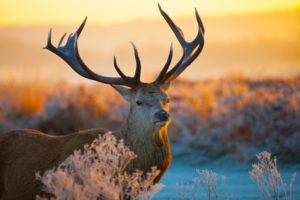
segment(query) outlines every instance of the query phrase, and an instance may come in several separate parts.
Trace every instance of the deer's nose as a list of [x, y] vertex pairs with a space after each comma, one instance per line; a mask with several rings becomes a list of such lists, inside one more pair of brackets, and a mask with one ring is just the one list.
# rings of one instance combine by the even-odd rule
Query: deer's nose
[[159, 111], [155, 113], [155, 117], [161, 121], [167, 121], [169, 118], [169, 114], [164, 110], [159, 110]]

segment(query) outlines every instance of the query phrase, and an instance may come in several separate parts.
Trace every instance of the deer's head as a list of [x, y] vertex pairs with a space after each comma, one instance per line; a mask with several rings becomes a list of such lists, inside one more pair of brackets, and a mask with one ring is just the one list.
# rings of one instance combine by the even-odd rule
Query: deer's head
[[162, 127], [169, 123], [169, 99], [167, 92], [171, 81], [177, 78], [197, 57], [202, 51], [204, 44], [204, 26], [196, 9], [195, 12], [198, 25], [198, 33], [194, 40], [190, 42], [186, 41], [181, 30], [162, 9], [158, 4], [161, 13], [175, 35], [183, 49], [183, 54], [180, 60], [170, 70], [169, 68], [172, 58], [173, 52], [172, 45], [171, 45], [168, 58], [166, 63], [159, 74], [156, 80], [151, 83], [144, 83], [140, 81], [141, 69], [141, 64], [136, 46], [132, 43], [133, 48], [136, 61], [136, 69], [133, 77], [126, 76], [117, 65], [116, 59], [114, 56], [114, 66], [120, 77], [107, 77], [97, 74], [87, 67], [81, 58], [78, 51], [77, 40], [81, 33], [85, 25], [87, 18], [86, 18], [76, 32], [70, 35], [65, 45], [61, 46], [62, 43], [66, 34], [64, 34], [60, 40], [57, 48], [52, 45], [51, 40], [51, 30], [50, 30], [47, 44], [45, 48], [57, 55], [70, 65], [70, 67], [80, 75], [86, 78], [111, 85], [115, 89], [123, 96], [125, 100], [129, 102], [131, 106], [129, 116], [134, 118], [135, 123], [138, 124], [144, 129], [153, 129]]
[[113, 86], [130, 104], [130, 113], [128, 118], [129, 122], [136, 123], [141, 130], [145, 131], [152, 131], [168, 124], [169, 120], [169, 104], [170, 100], [167, 94], [168, 85], [163, 85], [159, 83], [141, 83], [139, 86], [133, 89], [120, 86]]

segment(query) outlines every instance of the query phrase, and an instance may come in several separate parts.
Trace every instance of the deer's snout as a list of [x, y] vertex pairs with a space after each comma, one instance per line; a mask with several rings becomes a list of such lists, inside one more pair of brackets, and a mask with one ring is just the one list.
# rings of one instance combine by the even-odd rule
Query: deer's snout
[[164, 110], [159, 110], [159, 111], [155, 113], [155, 117], [160, 121], [168, 121], [169, 117], [169, 114]]

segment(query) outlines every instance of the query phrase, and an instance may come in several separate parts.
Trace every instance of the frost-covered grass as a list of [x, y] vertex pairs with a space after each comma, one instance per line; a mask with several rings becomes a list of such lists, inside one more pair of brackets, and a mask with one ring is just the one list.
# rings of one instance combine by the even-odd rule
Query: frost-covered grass
[[[252, 161], [253, 155], [263, 149], [269, 151], [276, 155], [281, 161], [300, 162], [300, 147], [297, 143], [300, 139], [300, 78], [250, 80], [242, 77], [231, 77], [222, 79], [191, 82], [183, 81], [175, 81], [170, 89], [172, 122], [169, 131], [172, 142], [185, 148], [192, 156], [191, 160], [195, 160], [200, 163], [221, 157], [225, 155], [231, 155], [240, 160]], [[74, 86], [65, 82], [57, 84], [37, 83], [24, 83], [9, 82], [0, 84], [0, 133], [15, 128], [31, 128], [54, 134], [65, 134], [93, 127], [104, 127], [114, 131], [120, 126], [128, 110], [128, 106], [124, 103], [115, 91], [109, 87], [100, 84], [88, 86], [84, 85]], [[202, 152], [200, 156], [199, 149]]]
[[[136, 158], [135, 153], [125, 146], [122, 140], [118, 141], [111, 133], [106, 133], [93, 141], [93, 143], [85, 146], [83, 150], [77, 150], [64, 161], [56, 168], [48, 170], [44, 174], [36, 173], [36, 177], [43, 183], [42, 191], [52, 195], [51, 200], [86, 200], [109, 199], [113, 200], [132, 199], [138, 198], [142, 200], [152, 199], [156, 193], [162, 189], [162, 184], [152, 184], [159, 172], [154, 166], [151, 171], [145, 175], [137, 169], [134, 173], [128, 174], [125, 169], [131, 161]], [[277, 167], [277, 159], [272, 157], [270, 152], [262, 152], [257, 155], [258, 162], [252, 165], [252, 170], [248, 172], [250, 177], [257, 186], [259, 191], [266, 200], [278, 200], [282, 199], [289, 200], [293, 200], [293, 187], [296, 177], [296, 173], [294, 173], [288, 186], [284, 181]], [[182, 183], [178, 182], [175, 188], [177, 195], [169, 197], [184, 200], [188, 200], [205, 199], [210, 200], [243, 198], [233, 193], [229, 195], [220, 190], [225, 184], [225, 176], [221, 176], [212, 171], [196, 169], [196, 175], [192, 180]], [[36, 196], [38, 200], [46, 200], [47, 197]]]
[[225, 179], [227, 179], [223, 176], [220, 176], [216, 173], [212, 171], [204, 170], [198, 170], [197, 168], [196, 172], [196, 176], [192, 181], [185, 183], [180, 183], [176, 186], [176, 190], [181, 200], [194, 200], [199, 199], [199, 194], [203, 194], [204, 198], [210, 200], [216, 200], [222, 198], [220, 199], [224, 198], [220, 194], [218, 190], [218, 187], [225, 184]]
[[[138, 197], [143, 200], [151, 199], [163, 186], [160, 184], [153, 184], [154, 180], [160, 172], [154, 166], [150, 172], [146, 174], [138, 170], [131, 174], [126, 173], [126, 168], [131, 161], [136, 158], [135, 153], [125, 146], [122, 140], [118, 141], [116, 139], [110, 132], [94, 140], [92, 144], [85, 146], [83, 151], [77, 150], [62, 163], [57, 168], [49, 170], [42, 174], [37, 173], [35, 177], [43, 183], [43, 191], [44, 191], [55, 196], [50, 199], [63, 200], [86, 200], [107, 199], [111, 200], [134, 199]], [[38, 196], [37, 196], [37, 199], [48, 199]]]
[[[170, 91], [172, 123], [169, 130], [171, 141], [185, 151], [180, 155], [174, 153], [174, 160], [182, 158], [195, 164], [199, 165], [231, 155], [239, 160], [252, 161], [255, 154], [263, 149], [273, 153], [282, 162], [288, 161], [295, 163], [300, 163], [300, 148], [299, 144], [300, 136], [300, 78], [251, 80], [243, 78], [232, 78], [192, 82], [178, 81], [173, 83]], [[65, 83], [50, 85], [46, 83], [24, 83], [9, 82], [0, 84], [0, 133], [15, 128], [33, 128], [53, 134], [66, 134], [80, 130], [100, 126], [113, 130], [118, 128], [126, 115], [128, 107], [114, 91], [107, 86], [97, 85], [88, 86], [82, 85], [76, 86]], [[102, 178], [96, 179], [90, 174], [102, 169], [95, 166], [89, 170], [84, 166], [93, 166], [89, 159], [93, 152], [86, 149], [82, 152], [76, 152], [72, 155], [57, 169], [50, 170], [40, 177], [41, 181], [48, 185], [45, 189], [60, 198], [66, 195], [79, 195], [80, 199], [97, 197], [100, 188], [114, 183], [106, 180], [100, 184]], [[292, 199], [299, 198], [292, 188], [297, 175], [292, 176], [291, 181], [285, 182], [277, 167], [277, 163], [268, 153], [258, 154], [259, 163], [253, 165], [250, 175], [260, 190], [266, 199]], [[223, 190], [220, 190], [220, 178], [214, 181], [217, 175], [210, 171], [200, 171], [208, 176], [202, 176], [198, 173], [193, 181], [178, 184], [177, 190], [178, 194], [171, 198], [192, 199], [197, 199], [197, 194], [201, 193], [201, 199], [212, 198], [224, 199]], [[127, 162], [133, 154], [118, 152], [119, 143], [115, 142], [116, 152]], [[118, 197], [124, 192], [124, 188], [117, 184], [113, 185]], [[132, 179], [141, 181], [139, 172], [137, 172]], [[107, 174], [113, 179], [112, 169], [105, 169]], [[75, 171], [85, 172], [79, 176], [74, 176]], [[231, 177], [225, 175], [227, 180], [225, 186], [230, 183]], [[109, 158], [111, 154], [107, 153], [108, 157], [103, 157], [98, 161]], [[127, 176], [119, 169], [123, 178]], [[240, 176], [236, 175], [234, 182], [238, 180]], [[112, 195], [109, 191], [103, 195]], [[176, 194], [174, 187], [172, 195]], [[250, 191], [254, 191], [254, 184]], [[234, 197], [236, 193], [229, 193]], [[295, 191], [300, 191], [298, 186]], [[86, 154], [90, 156], [82, 156]]]
[[282, 199], [289, 200], [293, 199], [293, 187], [296, 177], [296, 173], [294, 173], [290, 181], [289, 185], [286, 184], [277, 168], [277, 162], [276, 158], [271, 158], [271, 153], [267, 152], [262, 152], [257, 155], [258, 163], [253, 164], [252, 169], [249, 173], [250, 176], [257, 186], [262, 195], [268, 200], [278, 200]]
[[[296, 172], [293, 173], [287, 185], [285, 181], [284, 182], [283, 174], [279, 171], [276, 158], [272, 158], [271, 153], [265, 151], [256, 155], [258, 160], [258, 162], [253, 165], [248, 177], [246, 171], [239, 171], [239, 167], [235, 166], [237, 164], [231, 165], [229, 160], [224, 163], [225, 166], [221, 167], [224, 173], [229, 172], [226, 176], [226, 183], [225, 181], [225, 177], [219, 175], [215, 172], [207, 170], [196, 170], [196, 175], [189, 179], [189, 181], [181, 182], [176, 185], [177, 196], [172, 196], [173, 199], [189, 200], [200, 199], [207, 200], [249, 199], [282, 200], [296, 200], [300, 198], [300, 184], [294, 185], [296, 182]], [[236, 174], [233, 178], [229, 175]], [[186, 177], [186, 172], [182, 172]], [[230, 171], [234, 169], [234, 173]], [[248, 178], [248, 181], [243, 180]], [[230, 170], [226, 169], [227, 166]], [[227, 190], [223, 189], [227, 187]], [[257, 188], [253, 187], [257, 186]]]

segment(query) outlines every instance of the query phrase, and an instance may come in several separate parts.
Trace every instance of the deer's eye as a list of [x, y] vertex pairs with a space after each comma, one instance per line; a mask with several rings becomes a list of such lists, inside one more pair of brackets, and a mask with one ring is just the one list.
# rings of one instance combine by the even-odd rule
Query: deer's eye
[[139, 107], [140, 106], [144, 103], [140, 100], [137, 100], [136, 103]]

